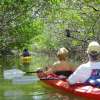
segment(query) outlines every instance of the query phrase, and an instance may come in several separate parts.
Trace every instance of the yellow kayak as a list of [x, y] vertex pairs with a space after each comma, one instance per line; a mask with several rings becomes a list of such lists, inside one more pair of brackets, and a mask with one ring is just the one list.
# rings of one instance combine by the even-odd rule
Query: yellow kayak
[[29, 56], [25, 57], [21, 57], [21, 59], [22, 63], [26, 64], [31, 62], [32, 58], [32, 56]]

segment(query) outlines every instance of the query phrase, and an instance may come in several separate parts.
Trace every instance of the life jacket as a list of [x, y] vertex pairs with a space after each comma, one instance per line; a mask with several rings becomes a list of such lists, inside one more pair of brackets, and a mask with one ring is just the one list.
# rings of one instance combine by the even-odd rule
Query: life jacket
[[91, 75], [87, 81], [85, 82], [91, 84], [97, 87], [100, 87], [100, 69], [93, 69], [91, 73]]

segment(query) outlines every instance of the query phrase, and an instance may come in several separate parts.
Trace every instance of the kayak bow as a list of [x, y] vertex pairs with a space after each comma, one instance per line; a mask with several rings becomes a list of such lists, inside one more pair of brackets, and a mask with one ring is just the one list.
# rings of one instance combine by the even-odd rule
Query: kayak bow
[[[65, 80], [40, 80], [42, 81], [48, 85], [52, 86], [53, 87], [58, 89], [67, 93], [71, 93], [76, 95], [79, 96], [86, 98], [89, 100], [89, 99], [92, 100], [100, 100], [100, 88], [94, 87], [90, 85], [79, 84], [79, 83], [76, 84], [72, 86], [68, 84], [67, 80], [63, 79]], [[40, 79], [50, 77], [48, 78], [52, 77], [50, 78], [55, 78], [55, 77], [58, 78], [56, 77], [60, 77], [54, 74], [46, 75], [45, 73], [41, 72], [39, 73], [37, 73], [37, 74]]]

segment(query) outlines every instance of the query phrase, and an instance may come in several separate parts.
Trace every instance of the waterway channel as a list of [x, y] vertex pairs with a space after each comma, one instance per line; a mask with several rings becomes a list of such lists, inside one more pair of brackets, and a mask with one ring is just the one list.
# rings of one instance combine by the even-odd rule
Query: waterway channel
[[[8, 56], [9, 57], [4, 57], [0, 59], [0, 100], [86, 100], [86, 99], [79, 97], [77, 97], [71, 94], [65, 93], [62, 92], [46, 85], [40, 81], [39, 80], [35, 80], [34, 82], [26, 84], [13, 84], [12, 80], [5, 80], [3, 74], [5, 69], [6, 70], [13, 69], [13, 68], [17, 68], [23, 71], [37, 70], [37, 67], [38, 69], [40, 65], [43, 66], [44, 66], [43, 63], [39, 64], [36, 62], [40, 62], [39, 56], [38, 55], [38, 59], [34, 59], [34, 57], [32, 58], [32, 62], [30, 64], [24, 65], [20, 62], [19, 58]], [[33, 76], [37, 77], [35, 72], [34, 74], [32, 74]]]

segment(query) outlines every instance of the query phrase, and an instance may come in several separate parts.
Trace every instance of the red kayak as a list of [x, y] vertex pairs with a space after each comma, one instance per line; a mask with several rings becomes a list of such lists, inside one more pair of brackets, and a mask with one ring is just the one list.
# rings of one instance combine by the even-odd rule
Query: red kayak
[[80, 96], [85, 98], [89, 100], [100, 100], [100, 88], [92, 87], [94, 86], [81, 84], [78, 83], [72, 86], [73, 85], [69, 85], [66, 79], [62, 79], [58, 76], [54, 74], [46, 75], [45, 73], [41, 72], [40, 72], [37, 74], [41, 81], [42, 81], [48, 85], [49, 85], [53, 87], [58, 89], [67, 93], [67, 92], [70, 93], [77, 95], [75, 96]]

